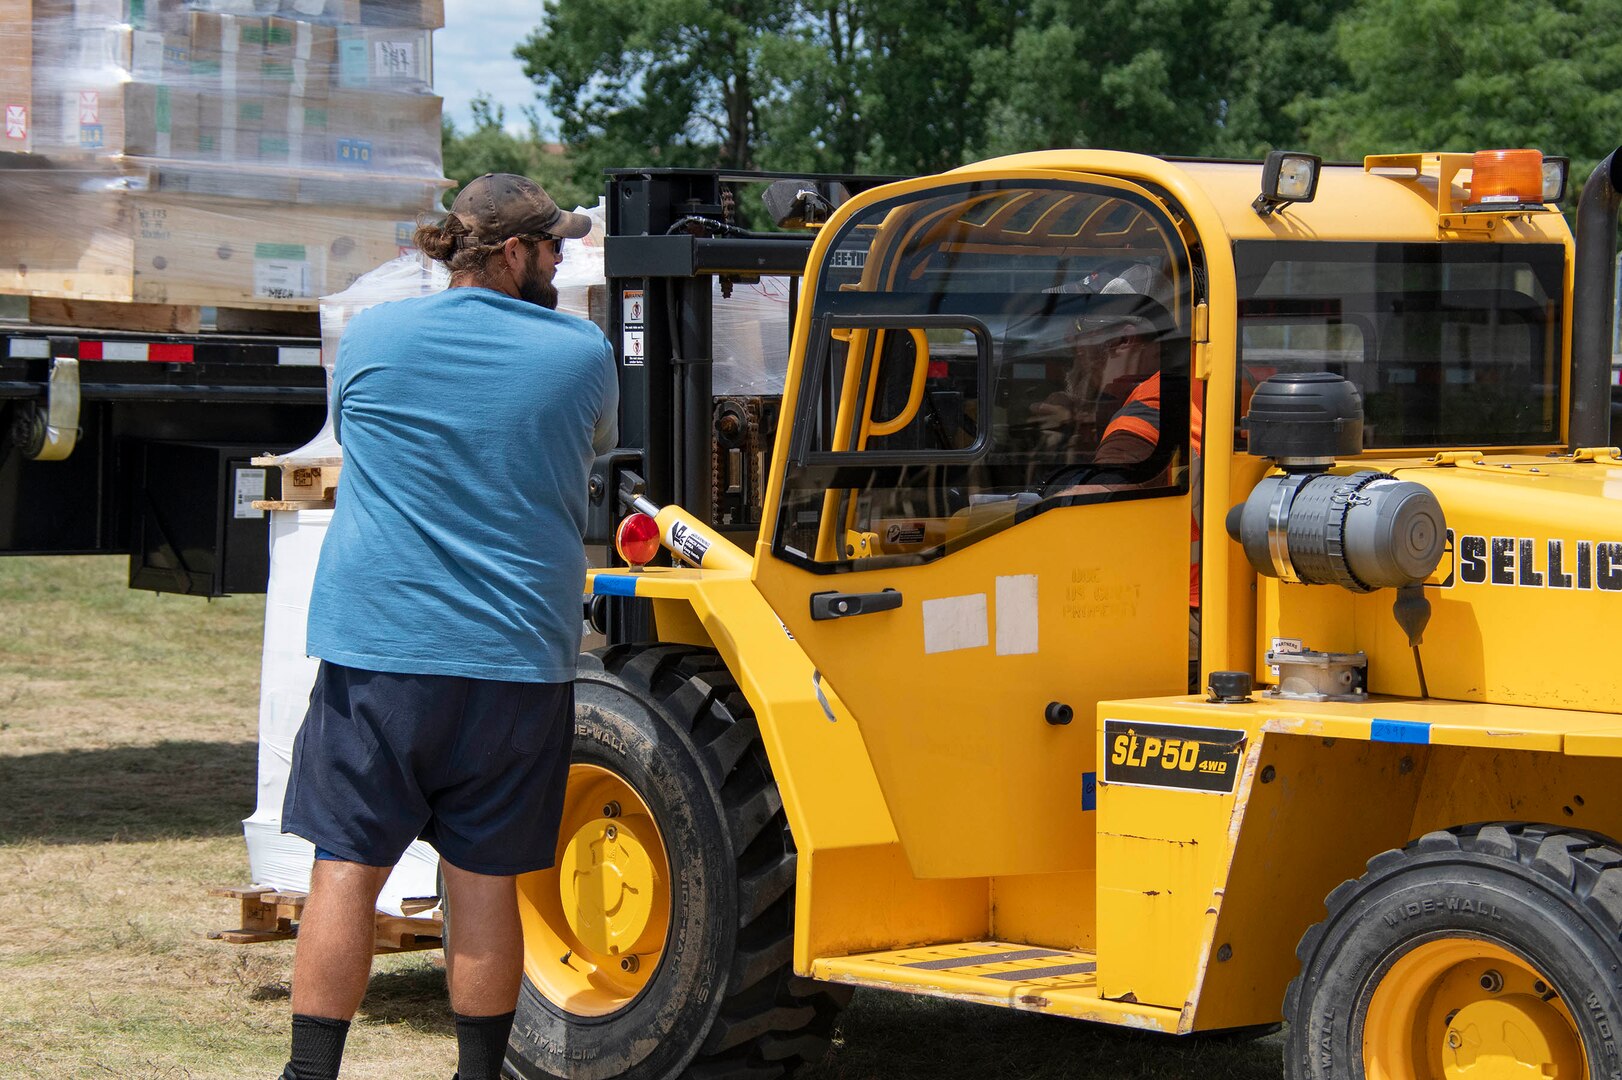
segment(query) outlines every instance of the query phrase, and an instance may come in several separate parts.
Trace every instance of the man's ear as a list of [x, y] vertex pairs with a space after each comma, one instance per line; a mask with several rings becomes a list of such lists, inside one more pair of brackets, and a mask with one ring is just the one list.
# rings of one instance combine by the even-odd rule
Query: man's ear
[[515, 281], [521, 277], [525, 266], [525, 250], [524, 241], [516, 237], [509, 237], [503, 243], [503, 260], [509, 272]]

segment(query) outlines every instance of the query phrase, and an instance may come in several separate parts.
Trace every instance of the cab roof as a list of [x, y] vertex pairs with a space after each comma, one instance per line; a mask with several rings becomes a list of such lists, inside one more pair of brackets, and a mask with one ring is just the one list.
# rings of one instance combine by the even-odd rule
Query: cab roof
[[[1071, 149], [1034, 152], [987, 160], [955, 171], [953, 175], [1030, 170], [1083, 173], [1116, 177], [1170, 190], [1195, 218], [1204, 234], [1212, 227], [1198, 203], [1206, 202], [1231, 240], [1286, 239], [1429, 242], [1447, 239], [1570, 244], [1570, 232], [1561, 214], [1552, 211], [1493, 217], [1491, 229], [1447, 230], [1437, 207], [1438, 175], [1409, 168], [1382, 168], [1372, 172], [1357, 164], [1324, 164], [1314, 201], [1291, 204], [1267, 218], [1250, 208], [1260, 189], [1262, 163], [1175, 159], [1105, 150]], [[1450, 186], [1454, 202], [1462, 204], [1468, 192], [1456, 179]]]

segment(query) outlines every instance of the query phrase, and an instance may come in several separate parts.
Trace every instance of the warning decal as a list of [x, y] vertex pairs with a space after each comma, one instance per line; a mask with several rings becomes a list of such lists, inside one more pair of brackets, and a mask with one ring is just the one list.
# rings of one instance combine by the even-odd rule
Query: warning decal
[[1234, 792], [1247, 740], [1245, 731], [1105, 719], [1104, 783], [1179, 789], [1225, 794]]
[[926, 534], [926, 523], [922, 521], [899, 521], [887, 523], [885, 530], [885, 542], [889, 545], [919, 545], [924, 543]]
[[673, 521], [669, 529], [668, 544], [672, 551], [694, 566], [700, 566], [711, 545], [703, 536], [680, 521]]
[[624, 366], [643, 366], [645, 362], [644, 291], [639, 289], [627, 289], [622, 291], [621, 321], [622, 333], [621, 361]]
[[27, 107], [22, 105], [9, 105], [5, 105], [5, 130], [7, 138], [19, 140], [26, 139], [28, 134], [28, 128]]

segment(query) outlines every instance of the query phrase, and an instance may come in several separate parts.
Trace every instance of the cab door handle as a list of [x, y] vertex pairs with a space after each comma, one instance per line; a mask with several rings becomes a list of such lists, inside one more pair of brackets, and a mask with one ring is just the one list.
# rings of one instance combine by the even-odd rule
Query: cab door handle
[[903, 596], [898, 590], [886, 589], [876, 593], [856, 593], [824, 592], [812, 594], [810, 598], [811, 616], [813, 620], [824, 620], [841, 618], [895, 609], [901, 607]]

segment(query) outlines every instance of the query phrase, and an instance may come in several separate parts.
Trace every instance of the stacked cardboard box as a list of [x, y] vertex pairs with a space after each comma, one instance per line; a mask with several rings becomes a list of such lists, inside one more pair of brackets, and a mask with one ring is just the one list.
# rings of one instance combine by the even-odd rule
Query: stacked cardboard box
[[412, 220], [436, 206], [442, 187], [440, 99], [432, 94], [432, 30], [443, 24], [442, 0], [0, 0], [0, 99], [7, 121], [0, 154], [0, 291], [156, 302], [313, 308], [315, 300], [408, 246]]

